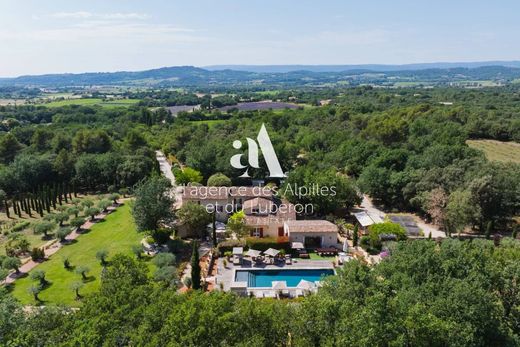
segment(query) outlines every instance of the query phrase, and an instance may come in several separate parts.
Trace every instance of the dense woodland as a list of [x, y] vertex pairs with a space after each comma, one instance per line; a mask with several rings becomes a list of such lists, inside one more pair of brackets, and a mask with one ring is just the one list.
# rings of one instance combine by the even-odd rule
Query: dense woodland
[[[491, 162], [481, 152], [466, 146], [467, 139], [489, 139], [520, 142], [520, 88], [510, 87], [471, 90], [452, 88], [420, 89], [388, 89], [365, 87], [315, 93], [308, 90], [276, 91], [268, 97], [285, 101], [304, 100], [311, 104], [325, 95], [331, 104], [290, 110], [245, 111], [219, 112], [208, 107], [199, 112], [199, 120], [173, 116], [163, 107], [183, 96], [176, 92], [160, 94], [154, 102], [152, 94], [144, 95], [140, 105], [127, 107], [73, 106], [50, 108], [43, 106], [0, 106], [0, 188], [8, 205], [58, 189], [98, 192], [116, 191], [121, 188], [143, 190], [142, 180], [157, 173], [154, 149], [161, 149], [172, 158], [187, 182], [204, 183], [214, 173], [223, 173], [237, 184], [247, 184], [228, 163], [235, 151], [231, 142], [256, 137], [262, 123], [266, 125], [280, 163], [289, 176], [284, 184], [310, 185], [316, 183], [341, 187], [335, 198], [310, 200], [317, 205], [316, 216], [335, 215], [342, 218], [359, 200], [361, 191], [390, 211], [412, 211], [434, 221], [452, 236], [463, 231], [506, 234], [518, 228], [515, 219], [520, 213], [520, 165]], [[520, 346], [520, 246], [517, 240], [496, 238], [494, 242], [485, 240], [462, 241], [449, 238], [441, 242], [430, 240], [401, 242], [391, 245], [390, 256], [373, 268], [356, 261], [350, 262], [316, 294], [299, 301], [250, 300], [220, 293], [202, 294], [196, 290], [182, 296], [149, 279], [145, 263], [119, 255], [113, 256], [103, 275], [100, 292], [84, 299], [82, 307], [77, 313], [61, 307], [49, 307], [25, 313], [19, 303], [3, 290], [0, 295], [0, 344], [22, 346], [44, 345], [53, 346], [90, 345], [268, 346], [351, 345], [374, 346], [430, 345], [439, 346]], [[236, 103], [236, 92], [216, 100]], [[266, 171], [254, 170], [254, 178], [266, 178]], [[303, 202], [300, 197], [287, 195], [288, 200]]]
[[[340, 183], [345, 187], [354, 185], [377, 200], [390, 210], [410, 210], [424, 215], [451, 232], [458, 232], [467, 227], [483, 232], [487, 227], [494, 231], [506, 231], [512, 228], [511, 218], [517, 215], [520, 204], [520, 177], [518, 165], [492, 163], [485, 159], [483, 153], [468, 147], [465, 140], [481, 138], [520, 142], [519, 89], [514, 87], [467, 90], [454, 88], [389, 90], [363, 87], [343, 91], [326, 106], [294, 110], [222, 112], [209, 110], [198, 112], [198, 119], [217, 122], [189, 121], [181, 115], [175, 119], [165, 109], [140, 107], [107, 109], [99, 107], [74, 106], [47, 108], [42, 106], [0, 107], [0, 115], [4, 132], [0, 137], [0, 188], [10, 196], [23, 196], [48, 186], [65, 183], [75, 189], [100, 190], [117, 187], [131, 187], [151, 172], [155, 165], [152, 149], [161, 149], [177, 158], [181, 164], [200, 171], [205, 180], [217, 171], [236, 178], [241, 174], [229, 166], [229, 159], [235, 152], [229, 139], [255, 138], [261, 124], [266, 124], [280, 162], [289, 176], [288, 182], [304, 185], [320, 177], [330, 177], [330, 172], [341, 174]], [[332, 201], [343, 207], [353, 206], [353, 194], [344, 194], [343, 201]], [[256, 178], [266, 177], [266, 171], [255, 170]], [[292, 97], [304, 97], [310, 94], [294, 91]], [[289, 92], [277, 92], [282, 100], [289, 98]], [[333, 212], [333, 207], [319, 211], [324, 214]]]
[[298, 301], [263, 300], [242, 298], [220, 292], [179, 294], [149, 280], [145, 264], [124, 256], [115, 255], [104, 273], [99, 293], [85, 298], [83, 307], [76, 313], [60, 307], [47, 307], [25, 315], [20, 305], [5, 293], [0, 294], [0, 339], [5, 345], [31, 346], [228, 346], [518, 346], [520, 342], [520, 289], [518, 285], [520, 274], [520, 243], [505, 240], [498, 247], [490, 241], [470, 241], [446, 240], [439, 244], [432, 240], [398, 243], [390, 258], [371, 268], [357, 261], [348, 262], [338, 275], [329, 279], [319, 293]]

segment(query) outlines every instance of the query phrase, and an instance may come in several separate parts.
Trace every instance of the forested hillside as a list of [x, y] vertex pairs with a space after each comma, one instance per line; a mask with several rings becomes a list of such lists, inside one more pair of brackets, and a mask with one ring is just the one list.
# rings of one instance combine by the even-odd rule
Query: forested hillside
[[350, 262], [325, 284], [319, 293], [298, 301], [259, 300], [215, 292], [208, 294], [195, 292], [181, 295], [151, 282], [147, 277], [146, 266], [130, 258], [116, 255], [104, 274], [100, 292], [86, 299], [82, 308], [78, 312], [66, 311], [62, 308], [47, 307], [25, 316], [20, 306], [4, 293], [0, 295], [1, 338], [4, 343], [20, 346], [125, 345], [148, 346], [290, 346], [515, 346], [519, 345], [520, 293], [517, 281], [520, 276], [520, 243], [504, 241], [498, 248], [490, 241], [463, 242], [456, 240], [446, 240], [439, 244], [431, 240], [401, 243], [392, 253], [392, 257], [371, 268], [356, 261]]

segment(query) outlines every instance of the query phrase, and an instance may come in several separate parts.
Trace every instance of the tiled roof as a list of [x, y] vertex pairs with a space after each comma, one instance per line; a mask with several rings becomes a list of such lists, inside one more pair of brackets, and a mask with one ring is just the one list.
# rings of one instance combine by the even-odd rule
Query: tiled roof
[[338, 231], [338, 227], [334, 224], [328, 221], [324, 220], [299, 220], [301, 221], [292, 220], [285, 223], [289, 229], [289, 233], [298, 232], [328, 232], [335, 233]]

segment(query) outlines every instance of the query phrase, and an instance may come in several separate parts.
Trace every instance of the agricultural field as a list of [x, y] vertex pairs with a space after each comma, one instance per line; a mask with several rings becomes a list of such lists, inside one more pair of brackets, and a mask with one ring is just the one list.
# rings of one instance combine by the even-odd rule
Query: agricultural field
[[488, 159], [492, 161], [520, 163], [520, 144], [515, 142], [504, 142], [493, 140], [468, 140], [467, 143], [470, 147], [483, 151]]
[[205, 124], [210, 128], [217, 124], [226, 122], [224, 121], [226, 120], [203, 120], [199, 121], [192, 121], [196, 124]]
[[55, 101], [43, 104], [44, 106], [49, 107], [59, 107], [71, 105], [92, 106], [96, 105], [106, 107], [124, 107], [131, 106], [136, 104], [141, 100], [135, 99], [120, 99], [105, 101], [99, 98], [81, 98], [79, 99], [70, 99]]
[[[97, 223], [88, 231], [81, 235], [72, 243], [63, 247], [46, 261], [35, 268], [44, 271], [50, 284], [38, 294], [44, 305], [55, 304], [63, 304], [75, 307], [80, 306], [81, 302], [75, 300], [75, 294], [71, 287], [72, 283], [80, 281], [85, 285], [79, 290], [82, 296], [96, 291], [99, 287], [102, 268], [96, 254], [99, 250], [104, 249], [108, 251], [108, 262], [110, 257], [118, 253], [132, 255], [131, 246], [139, 243], [144, 234], [138, 233], [130, 213], [130, 207], [128, 203], [121, 206], [114, 212], [108, 215], [104, 220]], [[28, 290], [34, 281], [28, 276], [15, 281], [12, 294], [24, 304], [34, 304], [34, 300]], [[80, 275], [74, 272], [74, 267], [85, 266], [90, 269], [86, 280], [82, 280]], [[65, 256], [69, 258], [72, 269], [68, 270], [63, 267], [63, 260]]]

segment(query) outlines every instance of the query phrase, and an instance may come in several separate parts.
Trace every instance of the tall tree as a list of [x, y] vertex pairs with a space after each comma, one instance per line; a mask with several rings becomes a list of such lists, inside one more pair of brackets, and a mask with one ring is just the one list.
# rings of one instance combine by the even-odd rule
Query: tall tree
[[201, 271], [199, 255], [198, 247], [198, 243], [197, 241], [193, 241], [192, 251], [191, 262], [191, 272], [192, 288], [196, 290], [200, 289], [201, 287]]
[[161, 177], [152, 177], [138, 185], [135, 191], [135, 201], [132, 207], [132, 213], [137, 226], [140, 231], [149, 230], [157, 230], [162, 223], [168, 223], [172, 221], [174, 217], [173, 208], [174, 199], [172, 195], [172, 189], [170, 181]]

